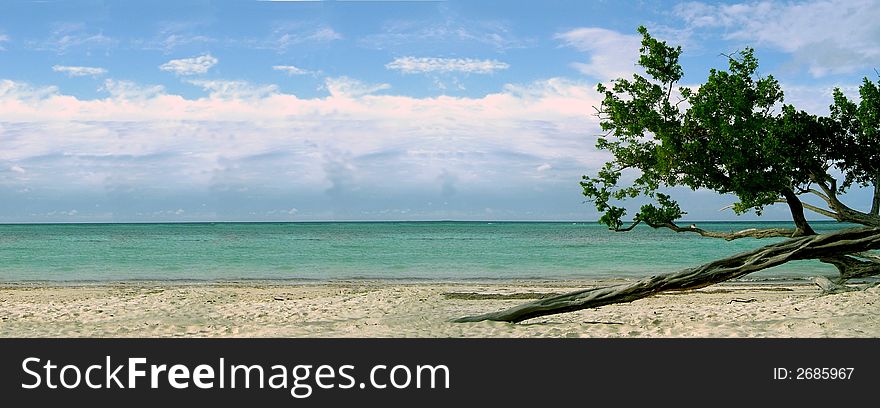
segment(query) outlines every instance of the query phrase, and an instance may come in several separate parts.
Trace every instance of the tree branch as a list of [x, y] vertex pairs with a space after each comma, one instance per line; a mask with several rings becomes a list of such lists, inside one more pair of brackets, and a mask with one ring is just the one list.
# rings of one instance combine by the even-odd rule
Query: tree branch
[[813, 173], [811, 178], [817, 183], [827, 196], [829, 206], [838, 216], [834, 218], [843, 222], [850, 222], [872, 227], [880, 227], [880, 215], [876, 215], [855, 210], [849, 207], [840, 201], [837, 196], [837, 186], [836, 179], [826, 174], [820, 176]]
[[753, 228], [729, 233], [713, 231], [709, 231], [699, 228], [694, 223], [687, 227], [681, 227], [671, 222], [659, 224], [647, 224], [654, 228], [667, 228], [676, 232], [691, 232], [696, 233], [704, 237], [721, 238], [729, 241], [742, 238], [756, 238], [781, 237], [786, 237], [791, 238], [798, 232], [794, 229], [780, 228], [771, 228], [761, 229]]
[[815, 189], [811, 188], [806, 190], [806, 192], [810, 192], [826, 201], [826, 203], [830, 204], [830, 200], [827, 195], [824, 194]]
[[[806, 203], [802, 202], [802, 206], [806, 209], [820, 214], [836, 220], [840, 221], [838, 214], [828, 210]], [[781, 198], [774, 201], [777, 203], [786, 203], [787, 201]]]
[[616, 228], [612, 229], [613, 231], [618, 232], [626, 232], [631, 230], [636, 226], [641, 223], [641, 220], [635, 220], [631, 225], [625, 228]]
[[773, 244], [695, 267], [672, 273], [647, 277], [631, 283], [576, 291], [523, 304], [503, 311], [459, 318], [453, 322], [501, 321], [510, 322], [519, 322], [537, 317], [597, 307], [617, 303], [631, 302], [665, 291], [697, 289], [739, 277], [794, 260], [827, 258], [880, 248], [880, 228], [858, 228], [841, 230], [833, 233], [802, 237]]
[[880, 262], [880, 255], [871, 253], [869, 252], [859, 252], [861, 253], [857, 253], [851, 254], [854, 256], [863, 258], [876, 261], [876, 262]]

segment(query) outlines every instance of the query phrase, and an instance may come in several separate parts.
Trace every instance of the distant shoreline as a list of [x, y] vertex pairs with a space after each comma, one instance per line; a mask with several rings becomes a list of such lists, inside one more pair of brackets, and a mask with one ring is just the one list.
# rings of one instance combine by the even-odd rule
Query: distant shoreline
[[[180, 221], [108, 222], [0, 222], [0, 226], [56, 225], [173, 225], [236, 224], [386, 224], [401, 223], [420, 224], [456, 223], [463, 224], [475, 223], [480, 224], [578, 224], [601, 225], [598, 221], [555, 220], [549, 221], [533, 220], [414, 220], [302, 220], [298, 221]], [[777, 224], [794, 224], [789, 220], [701, 220], [680, 220], [679, 224], [754, 224], [758, 223]], [[809, 223], [849, 225], [835, 220], [809, 220]]]

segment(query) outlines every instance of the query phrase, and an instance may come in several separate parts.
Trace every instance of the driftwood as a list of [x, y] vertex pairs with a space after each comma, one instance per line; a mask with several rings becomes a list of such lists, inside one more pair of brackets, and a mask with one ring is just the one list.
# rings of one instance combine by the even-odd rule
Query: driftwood
[[820, 235], [812, 235], [780, 242], [695, 267], [668, 274], [651, 276], [631, 283], [576, 291], [523, 304], [503, 311], [459, 318], [453, 322], [501, 321], [510, 322], [519, 322], [537, 317], [598, 307], [608, 304], [630, 302], [666, 291], [696, 289], [732, 279], [794, 260], [833, 258], [880, 248], [880, 228], [853, 228]]

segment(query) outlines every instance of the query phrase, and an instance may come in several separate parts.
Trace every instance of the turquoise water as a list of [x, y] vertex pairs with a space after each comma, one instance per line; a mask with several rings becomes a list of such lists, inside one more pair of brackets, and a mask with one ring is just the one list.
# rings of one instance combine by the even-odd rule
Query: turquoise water
[[[731, 242], [642, 227], [627, 233], [614, 233], [595, 223], [441, 222], [380, 222], [376, 223], [204, 223], [182, 224], [58, 224], [0, 225], [0, 281], [232, 280], [251, 279], [331, 280], [336, 279], [431, 279], [454, 280], [480, 279], [640, 277], [685, 268], [777, 241], [746, 239]], [[753, 274], [750, 278], [769, 279], [835, 274], [835, 269], [815, 261], [799, 261]], [[753, 227], [787, 226], [783, 223], [699, 223], [702, 228], [729, 231]], [[817, 223], [813, 227], [820, 231], [841, 228], [837, 223]]]

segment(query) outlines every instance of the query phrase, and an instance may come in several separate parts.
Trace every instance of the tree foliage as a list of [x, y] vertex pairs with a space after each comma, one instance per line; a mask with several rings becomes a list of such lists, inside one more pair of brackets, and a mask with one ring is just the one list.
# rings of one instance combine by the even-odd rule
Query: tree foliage
[[[711, 69], [704, 83], [696, 87], [680, 86], [683, 70], [678, 61], [682, 51], [652, 37], [644, 27], [639, 27], [643, 38], [639, 63], [646, 75], [634, 75], [597, 86], [604, 99], [598, 109], [601, 128], [607, 133], [598, 139], [597, 148], [611, 152], [613, 158], [593, 176], [584, 176], [581, 182], [584, 194], [602, 214], [600, 221], [614, 230], [622, 230], [627, 209], [621, 205], [627, 199], [643, 196], [650, 200], [633, 215], [633, 221], [657, 227], [675, 227], [674, 222], [685, 214], [675, 200], [661, 192], [666, 188], [680, 186], [734, 195], [737, 199], [732, 208], [738, 215], [752, 210], [760, 214], [766, 206], [781, 202], [789, 204], [796, 227], [792, 235], [813, 234], [804, 216], [800, 194], [814, 193], [829, 204], [827, 209], [810, 205], [806, 207], [839, 220], [877, 226], [880, 220], [846, 206], [837, 197], [853, 185], [877, 185], [880, 172], [880, 148], [878, 140], [878, 117], [880, 110], [880, 94], [876, 85], [865, 79], [858, 104], [846, 98], [841, 91], [836, 89], [830, 117], [810, 114], [784, 102], [784, 93], [779, 83], [772, 75], [760, 76], [757, 60], [751, 47], [727, 57], [727, 70]], [[631, 184], [620, 185], [627, 170], [634, 174]], [[845, 177], [841, 184], [830, 176], [832, 169]]]

